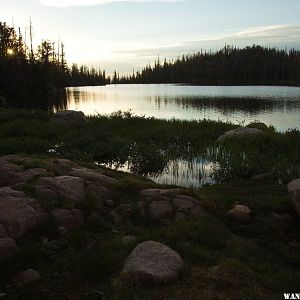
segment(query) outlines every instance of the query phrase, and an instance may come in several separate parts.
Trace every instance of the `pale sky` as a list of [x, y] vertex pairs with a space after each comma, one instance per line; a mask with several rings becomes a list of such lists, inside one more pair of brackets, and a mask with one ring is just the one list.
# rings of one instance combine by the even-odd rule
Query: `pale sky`
[[133, 69], [137, 70], [149, 62], [154, 62], [158, 55], [162, 58], [172, 59], [184, 54], [197, 52], [200, 48], [217, 50], [227, 44], [241, 46], [256, 44], [300, 49], [300, 0], [216, 0], [212, 1], [192, 0], [60, 0], [0, 0], [0, 21], [5, 21], [10, 25], [20, 26], [23, 32], [28, 25], [30, 16], [34, 27], [34, 40], [37, 45], [43, 38], [55, 41], [60, 37], [65, 43], [68, 63], [77, 62], [104, 68], [110, 73], [115, 69], [123, 73], [131, 73]]

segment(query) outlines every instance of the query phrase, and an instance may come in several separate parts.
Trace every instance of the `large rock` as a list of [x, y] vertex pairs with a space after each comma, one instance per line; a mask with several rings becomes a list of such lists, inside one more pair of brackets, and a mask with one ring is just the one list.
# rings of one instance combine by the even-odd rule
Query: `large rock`
[[11, 257], [14, 255], [17, 249], [16, 241], [10, 238], [0, 238], [0, 261], [2, 261]]
[[66, 110], [67, 111], [63, 111], [56, 114], [51, 118], [50, 122], [53, 123], [70, 126], [79, 125], [85, 124], [86, 120], [84, 113], [80, 111]]
[[231, 130], [220, 136], [217, 140], [218, 142], [222, 142], [227, 139], [230, 138], [238, 138], [247, 137], [256, 136], [263, 133], [263, 131], [255, 128], [241, 127], [239, 127], [239, 128]]
[[21, 171], [22, 171], [22, 167], [18, 166], [19, 165], [14, 164], [2, 159], [0, 159], [0, 187], [10, 185], [11, 182], [14, 177], [16, 172]]
[[171, 282], [177, 279], [179, 274], [183, 267], [184, 263], [180, 255], [165, 245], [157, 242], [151, 241], [146, 241], [136, 246], [126, 260], [122, 273], [129, 276], [134, 278], [135, 280], [147, 283], [155, 283], [159, 284]]
[[47, 174], [47, 170], [42, 168], [36, 168], [34, 169], [29, 169], [21, 172], [17, 172], [15, 173], [13, 178], [11, 184], [16, 185], [16, 184], [25, 183], [31, 181], [31, 180], [40, 176], [44, 176]]
[[32, 284], [36, 282], [40, 279], [40, 273], [33, 269], [28, 269], [25, 271], [19, 272], [14, 278], [14, 282], [17, 288], [21, 288]]
[[26, 197], [26, 195], [21, 191], [15, 190], [8, 186], [0, 188], [0, 198], [11, 197]]
[[227, 213], [227, 217], [236, 221], [243, 222], [248, 222], [250, 221], [250, 217], [251, 211], [247, 206], [239, 204], [238, 204], [234, 206], [234, 208]]
[[140, 192], [140, 196], [148, 198], [148, 197], [151, 198], [159, 196], [166, 195], [171, 193], [176, 192], [179, 190], [177, 189], [164, 189], [152, 188], [148, 188], [150, 189], [145, 189]]
[[290, 198], [291, 203], [298, 217], [300, 217], [300, 178], [297, 179], [292, 181], [288, 184], [288, 190]]
[[173, 200], [173, 205], [177, 211], [175, 215], [175, 219], [178, 220], [183, 219], [183, 215], [180, 213], [184, 212], [184, 215], [190, 217], [198, 217], [202, 215], [203, 215], [203, 211], [198, 200], [190, 196], [184, 195], [177, 195]]
[[[22, 192], [16, 191], [11, 190], [11, 194], [7, 194], [10, 190], [8, 188], [5, 195], [4, 193], [2, 193], [3, 197], [0, 197], [0, 223], [5, 229], [9, 237], [17, 239], [23, 236], [38, 226], [42, 222], [43, 218], [40, 207], [38, 203], [35, 199], [27, 198]], [[39, 207], [38, 210], [33, 207]]]
[[150, 218], [154, 220], [158, 220], [167, 218], [171, 217], [173, 213], [173, 209], [172, 205], [165, 201], [153, 201], [149, 206], [149, 214]]
[[255, 128], [263, 131], [267, 131], [269, 128], [265, 123], [259, 122], [254, 122], [249, 124], [245, 127], [250, 128]]
[[37, 195], [40, 199], [45, 198], [57, 197], [59, 200], [63, 200], [69, 202], [73, 204], [77, 204], [85, 200], [85, 183], [83, 179], [78, 177], [68, 176], [59, 176], [54, 178], [50, 177], [43, 177], [38, 180], [36, 190]]
[[99, 171], [98, 171], [91, 169], [80, 167], [76, 168], [73, 168], [69, 173], [70, 175], [80, 177], [88, 180], [102, 182], [115, 182], [116, 180], [115, 178], [109, 177], [105, 175], [104, 175]]
[[83, 225], [84, 221], [84, 215], [82, 211], [78, 209], [65, 209], [57, 208], [53, 210], [52, 209], [51, 215], [54, 221], [58, 228], [63, 227], [67, 230], [67, 231]]

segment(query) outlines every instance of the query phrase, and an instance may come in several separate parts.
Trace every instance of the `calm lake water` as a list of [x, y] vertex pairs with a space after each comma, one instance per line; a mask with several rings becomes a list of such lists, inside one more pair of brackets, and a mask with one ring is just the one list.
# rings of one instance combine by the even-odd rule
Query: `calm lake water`
[[[279, 131], [285, 131], [291, 128], [300, 128], [300, 87], [260, 86], [195, 86], [164, 84], [153, 84], [145, 85], [139, 84], [137, 85], [112, 85], [96, 87], [73, 87], [67, 88], [67, 96], [66, 109], [79, 110], [88, 115], [109, 114], [118, 111], [130, 111], [137, 115], [141, 115], [163, 119], [170, 119], [174, 118], [188, 120], [210, 119], [214, 120], [229, 121], [236, 124], [247, 124], [253, 121], [260, 121], [273, 126]], [[148, 177], [159, 183], [170, 184], [188, 187], [199, 187], [205, 184], [215, 183], [211, 176], [216, 165], [202, 157], [195, 157], [189, 160], [179, 159], [169, 161], [164, 171], [155, 175], [151, 174]], [[131, 165], [117, 166], [124, 171], [130, 171]]]
[[137, 85], [112, 85], [96, 87], [83, 87], [67, 88], [67, 109], [71, 109], [80, 110], [89, 115], [104, 114], [109, 114], [118, 110], [125, 111], [131, 110], [134, 114], [163, 119], [169, 119], [173, 118], [190, 120], [195, 119], [203, 119], [205, 118], [214, 120], [229, 121], [236, 124], [246, 122], [247, 123], [258, 120], [270, 125], [281, 131], [296, 127], [300, 128], [300, 87], [258, 86], [193, 86], [165, 84], [151, 84], [147, 85], [139, 84]]

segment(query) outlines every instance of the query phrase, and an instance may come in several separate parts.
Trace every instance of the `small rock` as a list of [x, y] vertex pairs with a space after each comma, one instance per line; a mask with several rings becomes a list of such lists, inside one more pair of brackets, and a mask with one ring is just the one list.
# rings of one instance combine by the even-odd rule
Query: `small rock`
[[60, 124], [62, 125], [69, 126], [82, 125], [86, 123], [86, 119], [84, 113], [80, 111], [68, 110], [57, 113], [53, 116], [50, 121], [52, 123]]
[[297, 215], [300, 217], [300, 178], [290, 182], [288, 185], [288, 190], [290, 198], [290, 201]]
[[10, 238], [1, 238], [0, 241], [0, 261], [6, 260], [14, 255], [17, 249], [16, 241]]
[[17, 288], [21, 288], [23, 287], [34, 283], [40, 279], [40, 275], [36, 270], [32, 269], [28, 269], [25, 271], [19, 272], [14, 278], [14, 282]]
[[67, 229], [65, 227], [61, 226], [57, 229], [58, 234], [61, 236], [63, 236], [67, 234]]
[[181, 212], [176, 212], [175, 215], [175, 221], [181, 221], [186, 219], [186, 217], [185, 213]]
[[158, 220], [162, 219], [169, 218], [171, 217], [173, 213], [173, 209], [172, 205], [165, 201], [153, 201], [149, 206], [149, 214], [150, 218], [154, 220]]
[[137, 241], [137, 237], [133, 235], [130, 235], [122, 237], [122, 240], [121, 241], [123, 245], [127, 246], [133, 244]]
[[146, 241], [136, 246], [126, 260], [122, 273], [125, 279], [128, 275], [138, 281], [146, 283], [154, 283], [159, 284], [168, 283], [174, 281], [178, 278], [179, 273], [182, 271], [184, 263], [182, 259], [179, 254], [165, 245], [157, 242], [151, 241]]
[[8, 236], [6, 231], [4, 227], [0, 224], [0, 238], [4, 238]]
[[228, 217], [235, 220], [242, 222], [249, 222], [250, 220], [250, 215], [251, 211], [247, 206], [238, 204], [234, 206], [234, 208], [227, 213], [227, 217]]
[[113, 222], [115, 225], [119, 225], [121, 221], [119, 214], [114, 210], [110, 212], [109, 215], [113, 221]]
[[207, 277], [213, 279], [217, 279], [217, 278], [219, 274], [221, 269], [220, 266], [217, 265], [211, 268], [210, 269], [208, 273]]
[[113, 200], [105, 200], [104, 202], [105, 206], [110, 207], [114, 207], [115, 204]]
[[272, 174], [270, 173], [261, 173], [263, 174], [258, 174], [252, 177], [251, 180], [254, 181], [258, 181], [262, 182], [264, 181], [268, 181], [272, 179]]

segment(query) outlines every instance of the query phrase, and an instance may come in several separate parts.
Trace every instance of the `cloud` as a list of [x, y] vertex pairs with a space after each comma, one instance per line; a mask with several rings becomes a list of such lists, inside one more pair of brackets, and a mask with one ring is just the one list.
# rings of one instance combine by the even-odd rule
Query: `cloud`
[[41, 3], [46, 6], [55, 7], [67, 7], [82, 6], [86, 6], [101, 5], [108, 4], [116, 2], [134, 2], [138, 3], [147, 2], [183, 2], [188, 0], [40, 0]]
[[282, 48], [295, 48], [300, 49], [300, 25], [284, 24], [286, 25], [274, 25], [268, 26], [252, 27], [237, 31], [233, 33], [226, 35], [214, 37], [207, 39], [201, 39], [193, 41], [179, 43], [181, 44], [168, 45], [152, 48], [142, 48], [134, 50], [122, 51], [116, 51], [122, 54], [120, 52], [134, 55], [138, 57], [142, 57], [152, 59], [156, 58], [159, 52], [160, 57], [175, 58], [184, 54], [185, 54], [198, 52], [201, 48], [214, 50], [222, 48], [226, 44], [239, 47], [250, 46], [254, 44]]

